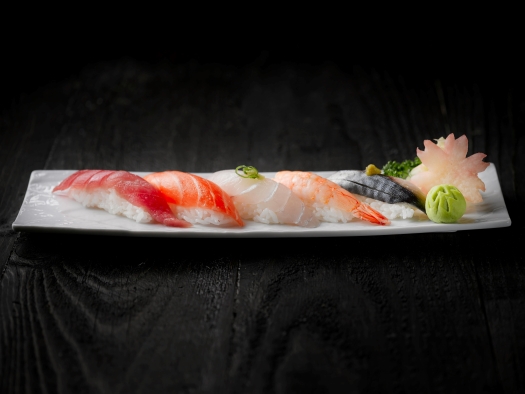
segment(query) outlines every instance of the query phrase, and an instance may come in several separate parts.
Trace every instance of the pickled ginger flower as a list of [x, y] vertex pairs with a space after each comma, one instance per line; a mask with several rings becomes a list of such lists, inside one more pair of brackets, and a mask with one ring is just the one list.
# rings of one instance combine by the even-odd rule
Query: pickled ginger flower
[[466, 158], [468, 150], [468, 141], [465, 135], [455, 139], [454, 134], [449, 134], [446, 139], [442, 137], [435, 143], [429, 140], [424, 141], [425, 150], [423, 151], [416, 149], [417, 155], [421, 160], [422, 164], [412, 170], [407, 179], [421, 189], [426, 195], [432, 187], [437, 185], [444, 184], [453, 185], [459, 189], [468, 202], [477, 203], [483, 200], [480, 191], [485, 191], [485, 185], [477, 175], [489, 166], [489, 163], [482, 160], [487, 156], [483, 153], [476, 153]]

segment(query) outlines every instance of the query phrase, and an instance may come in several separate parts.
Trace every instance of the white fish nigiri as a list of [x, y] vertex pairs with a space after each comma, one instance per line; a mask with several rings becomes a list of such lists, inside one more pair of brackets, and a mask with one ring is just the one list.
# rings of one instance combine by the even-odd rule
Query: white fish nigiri
[[252, 167], [240, 166], [233, 170], [224, 170], [213, 173], [208, 179], [221, 187], [226, 193], [230, 195], [241, 217], [245, 219], [267, 224], [282, 224], [295, 225], [303, 227], [317, 227], [319, 222], [314, 213], [313, 209], [309, 207], [287, 187], [261, 175]]

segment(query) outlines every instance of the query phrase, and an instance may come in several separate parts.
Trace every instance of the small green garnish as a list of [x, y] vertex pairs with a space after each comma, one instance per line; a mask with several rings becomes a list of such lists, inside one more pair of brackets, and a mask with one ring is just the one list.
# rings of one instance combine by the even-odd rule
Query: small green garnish
[[414, 160], [406, 160], [399, 163], [395, 161], [389, 161], [382, 167], [383, 174], [400, 178], [405, 179], [407, 178], [411, 170], [421, 164], [419, 157], [415, 157]]
[[[240, 165], [235, 169], [235, 173], [240, 176], [244, 178], [260, 179], [264, 179], [264, 176], [258, 173], [258, 171], [255, 167], [251, 166]], [[241, 169], [244, 174], [245, 175], [238, 173]]]

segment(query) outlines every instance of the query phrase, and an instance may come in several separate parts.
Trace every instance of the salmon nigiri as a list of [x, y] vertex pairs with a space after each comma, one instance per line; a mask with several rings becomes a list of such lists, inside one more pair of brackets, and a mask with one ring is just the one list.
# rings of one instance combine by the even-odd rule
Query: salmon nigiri
[[54, 193], [65, 195], [79, 202], [86, 207], [95, 207], [103, 209], [110, 213], [127, 217], [141, 223], [158, 222], [170, 227], [188, 227], [192, 224], [175, 217], [161, 193], [149, 183], [139, 176], [126, 171], [98, 170], [81, 170], [74, 173], [65, 179], [53, 189]]
[[176, 216], [189, 222], [203, 224], [211, 224], [221, 226], [245, 226], [231, 198], [223, 189], [213, 182], [196, 175], [179, 171], [166, 171], [149, 174], [143, 178], [159, 190]]
[[297, 195], [308, 205], [314, 208], [318, 217], [321, 221], [346, 223], [354, 217], [379, 225], [388, 225], [390, 220], [367, 204], [360, 201], [352, 194], [330, 180], [309, 172], [295, 171], [279, 171], [274, 178], [275, 181], [283, 184], [289, 188]]

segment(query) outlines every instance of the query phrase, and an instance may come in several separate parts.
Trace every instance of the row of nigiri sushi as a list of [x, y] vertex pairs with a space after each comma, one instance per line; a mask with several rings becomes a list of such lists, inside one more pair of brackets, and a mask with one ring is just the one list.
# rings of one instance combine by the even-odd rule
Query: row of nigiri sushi
[[407, 180], [386, 176], [382, 174], [368, 175], [363, 171], [340, 171], [327, 178], [308, 172], [296, 171], [279, 171], [273, 179], [264, 178], [254, 167], [240, 166], [235, 169], [215, 172], [208, 180], [193, 174], [176, 171], [168, 171], [149, 174], [143, 178], [125, 171], [93, 170], [81, 170], [71, 175], [54, 188], [53, 192], [65, 194], [86, 206], [102, 208], [111, 213], [125, 216], [140, 222], [156, 222], [175, 227], [187, 227], [193, 224], [228, 226], [244, 226], [243, 219], [272, 224], [287, 224], [314, 228], [322, 221], [345, 223], [355, 218], [379, 225], [389, 225], [389, 219], [355, 195], [361, 195], [390, 204], [406, 203], [425, 213], [425, 198], [431, 187], [438, 184], [456, 185], [467, 201], [474, 203], [482, 201], [481, 191], [485, 191], [485, 186], [477, 174], [485, 170], [490, 163], [483, 162], [484, 153], [477, 153], [467, 158], [468, 140], [464, 135], [456, 139], [452, 133], [446, 138], [437, 139], [435, 144], [428, 140], [424, 141], [425, 151], [416, 150], [422, 164], [412, 170]]
[[[144, 223], [156, 222], [173, 227], [186, 227], [196, 224], [224, 226], [243, 226], [246, 219], [268, 224], [283, 224], [307, 227], [317, 227], [322, 221], [347, 223], [355, 218], [378, 225], [389, 225], [389, 219], [353, 194], [349, 190], [392, 203], [393, 189], [397, 184], [385, 186], [381, 192], [384, 196], [371, 195], [354, 188], [363, 186], [361, 180], [352, 181], [352, 176], [364, 176], [362, 171], [340, 172], [329, 178], [325, 178], [310, 172], [296, 171], [279, 171], [272, 180], [260, 174], [252, 167], [240, 166], [235, 169], [218, 171], [206, 179], [194, 174], [177, 171], [166, 171], [149, 174], [143, 178], [126, 171], [96, 170], [83, 170], [75, 172], [54, 188], [53, 192], [65, 195], [79, 202], [86, 207], [96, 207]], [[420, 208], [420, 196], [411, 194], [412, 201], [403, 200]], [[381, 177], [380, 182], [386, 181], [388, 177]], [[398, 191], [407, 190], [401, 187]]]

